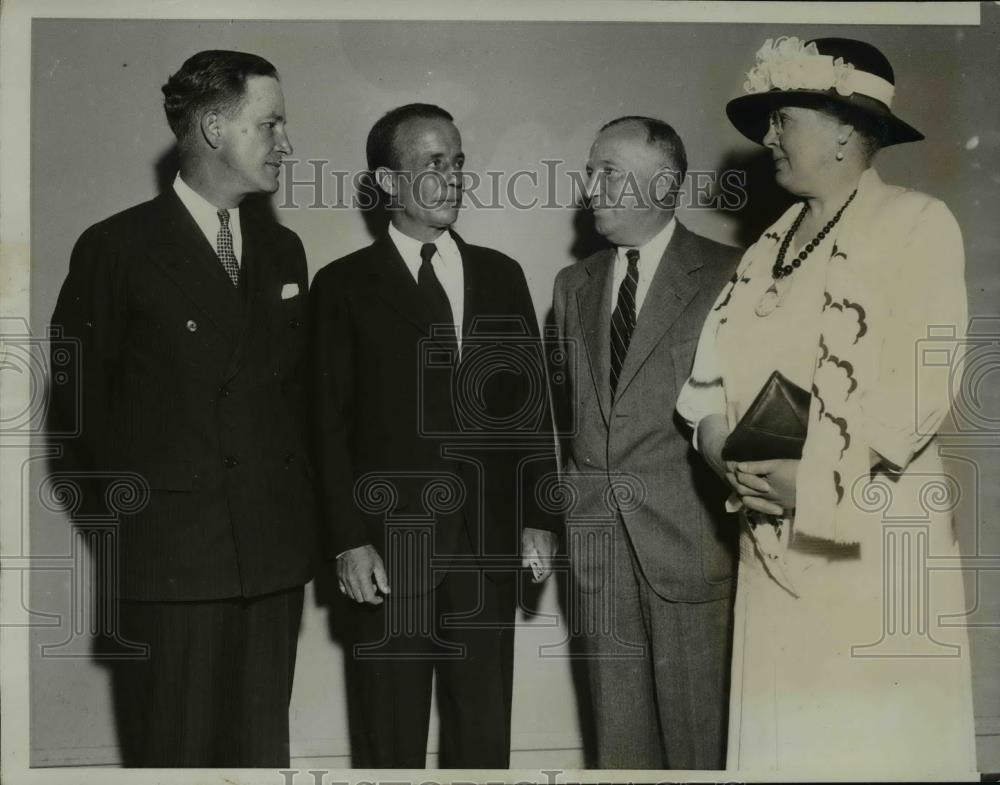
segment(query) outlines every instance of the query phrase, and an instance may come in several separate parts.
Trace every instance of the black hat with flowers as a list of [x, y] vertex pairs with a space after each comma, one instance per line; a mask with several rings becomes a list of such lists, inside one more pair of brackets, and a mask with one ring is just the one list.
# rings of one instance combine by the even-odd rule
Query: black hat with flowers
[[725, 108], [729, 119], [742, 134], [759, 144], [767, 132], [769, 114], [775, 108], [788, 105], [811, 107], [835, 104], [846, 110], [849, 116], [864, 118], [875, 128], [882, 146], [922, 140], [924, 135], [892, 113], [891, 107], [895, 86], [893, 70], [887, 58], [875, 47], [867, 43], [851, 39], [827, 37], [804, 42], [792, 37], [768, 39], [757, 53], [755, 63], [743, 85], [747, 94], [730, 101]]

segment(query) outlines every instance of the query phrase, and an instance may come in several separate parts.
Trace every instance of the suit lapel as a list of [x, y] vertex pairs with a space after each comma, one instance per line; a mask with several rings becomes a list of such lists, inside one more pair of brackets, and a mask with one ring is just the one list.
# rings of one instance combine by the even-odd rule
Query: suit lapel
[[386, 235], [376, 240], [372, 247], [373, 256], [372, 273], [378, 277], [379, 283], [376, 289], [378, 295], [401, 316], [428, 334], [431, 317], [428, 310], [423, 304], [417, 284], [391, 239]]
[[239, 293], [232, 285], [213, 248], [171, 188], [157, 197], [157, 210], [161, 217], [151, 225], [150, 257], [219, 330], [236, 343], [242, 328], [244, 309]]
[[613, 277], [612, 273], [615, 254], [614, 250], [607, 250], [585, 265], [589, 278], [577, 291], [578, 310], [592, 378], [606, 425], [609, 421], [611, 404], [610, 397], [610, 315]]
[[473, 252], [457, 233], [452, 231], [450, 233], [459, 250], [462, 262], [464, 299], [463, 310], [462, 339], [470, 334], [472, 323], [477, 315], [488, 313], [485, 300], [487, 293], [479, 275], [480, 267], [472, 261]]
[[[372, 274], [378, 278], [374, 289], [380, 298], [403, 318], [411, 323], [428, 336], [432, 335], [431, 327], [433, 319], [429, 308], [425, 305], [423, 296], [414, 278], [389, 235], [383, 235], [372, 245]], [[463, 275], [469, 269], [463, 253]], [[442, 346], [448, 347], [447, 342], [442, 342]], [[469, 280], [466, 276], [466, 289]], [[466, 303], [466, 314], [469, 309]]]
[[615, 399], [621, 396], [660, 340], [681, 315], [698, 291], [697, 277], [693, 273], [702, 266], [701, 255], [693, 236], [678, 221], [670, 242], [665, 250], [648, 290], [623, 364]]

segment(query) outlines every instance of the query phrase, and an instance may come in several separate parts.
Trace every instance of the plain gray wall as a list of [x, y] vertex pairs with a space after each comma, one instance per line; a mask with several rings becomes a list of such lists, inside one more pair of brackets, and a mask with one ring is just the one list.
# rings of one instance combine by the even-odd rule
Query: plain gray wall
[[[541, 160], [560, 159], [580, 171], [596, 128], [622, 114], [648, 114], [669, 120], [686, 140], [691, 170], [749, 169], [750, 206], [741, 213], [683, 209], [678, 217], [691, 228], [730, 244], [746, 244], [783, 209], [759, 149], [738, 135], [725, 119], [724, 102], [738, 94], [754, 53], [766, 37], [840, 35], [872, 41], [886, 53], [898, 72], [897, 111], [929, 137], [926, 142], [883, 151], [876, 164], [885, 181], [924, 190], [945, 200], [959, 219], [966, 241], [971, 311], [980, 314], [997, 313], [1000, 234], [995, 217], [1000, 187], [1000, 129], [996, 82], [1000, 9], [986, 3], [980, 28], [593, 23], [104, 21], [35, 20], [33, 28], [31, 168], [32, 246], [32, 328], [39, 335], [50, 317], [74, 241], [88, 225], [157, 193], [156, 166], [173, 142], [162, 113], [160, 87], [188, 56], [204, 48], [230, 48], [255, 52], [274, 62], [281, 74], [296, 160], [327, 159], [331, 168], [354, 171], [364, 167], [364, 139], [374, 120], [393, 106], [414, 101], [438, 102], [456, 116], [471, 170], [542, 171]], [[36, 765], [115, 760], [114, 739], [104, 670], [88, 660], [39, 658], [36, 645], [60, 641], [66, 630], [39, 630], [32, 639], [32, 758]], [[580, 733], [567, 661], [537, 656], [537, 645], [559, 641], [562, 629], [544, 617], [521, 630], [518, 647], [514, 745], [524, 766], [579, 764]], [[468, 240], [505, 251], [523, 265], [541, 321], [547, 317], [553, 277], [582, 248], [573, 209], [516, 209], [464, 211], [457, 228]], [[339, 647], [328, 634], [327, 611], [309, 601], [305, 615], [292, 716], [293, 755], [317, 757], [345, 754], [346, 734]], [[1000, 768], [1000, 678], [1000, 572], [969, 575], [970, 606], [975, 605], [974, 658], [981, 768]], [[361, 214], [351, 209], [308, 209], [308, 190], [297, 188], [301, 209], [277, 209], [279, 219], [302, 236], [312, 271], [371, 241]], [[996, 522], [998, 453], [988, 446], [978, 452], [979, 487], [966, 487], [962, 533], [970, 554], [1000, 555]], [[42, 508], [32, 497], [33, 552], [65, 553], [68, 541], [66, 520]], [[64, 614], [69, 603], [69, 579], [54, 573], [33, 576], [31, 600], [33, 610]], [[996, 417], [1000, 398], [994, 376], [981, 405]], [[551, 585], [541, 597], [542, 611], [557, 612], [556, 591]], [[300, 164], [295, 175], [302, 180], [310, 171]], [[35, 471], [31, 487], [36, 492], [42, 473]]]

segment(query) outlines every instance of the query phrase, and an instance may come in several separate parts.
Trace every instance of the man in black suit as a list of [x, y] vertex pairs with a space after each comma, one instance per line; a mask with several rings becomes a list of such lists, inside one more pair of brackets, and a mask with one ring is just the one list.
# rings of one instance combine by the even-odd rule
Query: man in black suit
[[[282, 157], [292, 152], [286, 132], [283, 97], [274, 66], [256, 55], [226, 51], [204, 51], [189, 58], [163, 88], [165, 112], [178, 143], [180, 170], [170, 190], [88, 228], [76, 244], [52, 322], [66, 337], [80, 341], [79, 384], [63, 384], [54, 391], [53, 416], [69, 417], [79, 402], [81, 437], [66, 445], [79, 469], [137, 476], [144, 507], [119, 519], [118, 607], [121, 637], [149, 646], [148, 658], [117, 664], [114, 674], [123, 762], [131, 766], [206, 767], [288, 766], [288, 713], [304, 584], [311, 579], [317, 547], [316, 508], [304, 435], [307, 268], [299, 237], [243, 202], [245, 196], [276, 192]], [[61, 397], [59, 390], [81, 389], [80, 402]]]
[[441, 721], [440, 767], [507, 768], [509, 761], [516, 576], [519, 565], [533, 564], [536, 582], [548, 576], [559, 520], [539, 504], [540, 481], [555, 470], [546, 378], [536, 318], [523, 273], [515, 261], [492, 249], [468, 245], [451, 230], [461, 205], [464, 153], [452, 116], [435, 105], [413, 104], [392, 110], [374, 125], [367, 140], [368, 169], [388, 202], [389, 230], [371, 245], [325, 267], [314, 278], [311, 295], [313, 381], [318, 460], [329, 556], [336, 556], [340, 590], [358, 603], [354, 656], [362, 711], [356, 766], [423, 768], [425, 761], [433, 673], [437, 672]]

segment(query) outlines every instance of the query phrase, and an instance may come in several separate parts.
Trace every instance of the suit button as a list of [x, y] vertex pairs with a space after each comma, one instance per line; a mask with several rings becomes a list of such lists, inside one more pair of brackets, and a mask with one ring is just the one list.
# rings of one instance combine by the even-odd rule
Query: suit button
[[238, 461], [235, 457], [231, 456], [226, 456], [223, 461], [226, 468], [232, 469], [238, 466]]
[[296, 459], [296, 456], [294, 452], [289, 452], [285, 457], [285, 462], [288, 464], [294, 463]]
[[297, 319], [294, 319], [290, 320], [289, 325], [291, 329], [297, 329], [301, 326], [301, 322]]
[[218, 394], [220, 398], [228, 398], [231, 393], [229, 389], [223, 385], [218, 388]]

